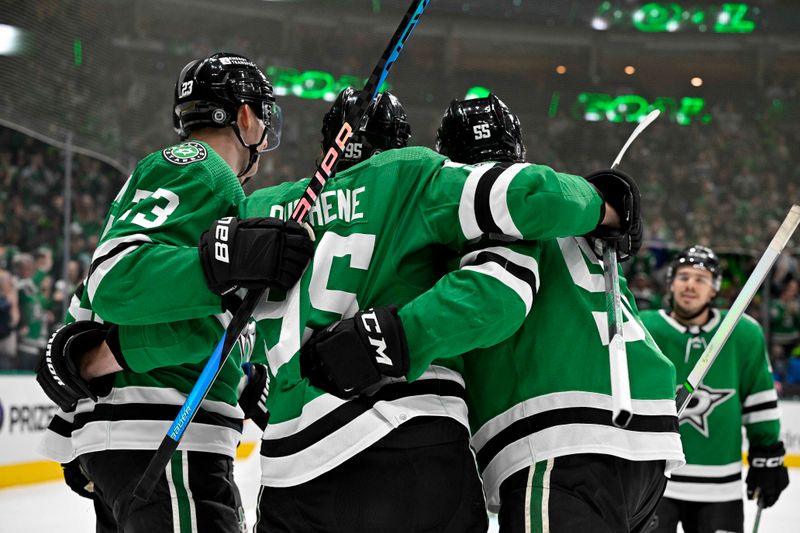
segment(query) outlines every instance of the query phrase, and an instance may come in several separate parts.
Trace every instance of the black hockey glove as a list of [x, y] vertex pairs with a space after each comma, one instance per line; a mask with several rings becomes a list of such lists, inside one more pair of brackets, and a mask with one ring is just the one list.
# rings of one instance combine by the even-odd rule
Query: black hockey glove
[[113, 380], [113, 375], [106, 376], [88, 381], [81, 378], [79, 370], [79, 360], [88, 350], [97, 346], [105, 340], [110, 325], [89, 321], [77, 321], [60, 327], [52, 334], [48, 342], [46, 350], [36, 369], [36, 379], [45, 394], [63, 410], [68, 412], [74, 410], [79, 399], [90, 398], [97, 402], [97, 397], [109, 394]]
[[246, 417], [252, 420], [263, 430], [265, 429], [269, 418], [269, 414], [266, 403], [269, 389], [269, 377], [267, 367], [262, 364], [251, 363], [247, 362], [242, 364], [242, 368], [245, 374], [246, 383], [240, 394], [239, 403]]
[[313, 254], [313, 243], [306, 229], [294, 221], [284, 221], [271, 217], [240, 219], [232, 216], [217, 221], [201, 235], [199, 243], [199, 255], [208, 286], [214, 294], [224, 295], [239, 288], [258, 289], [273, 287], [287, 290], [298, 281]]
[[759, 492], [758, 498], [763, 507], [767, 508], [775, 504], [781, 493], [789, 484], [788, 472], [784, 462], [785, 448], [781, 441], [773, 445], [766, 447], [751, 446], [748, 453], [749, 468], [746, 481], [748, 499], [753, 499], [757, 488]]
[[94, 499], [94, 486], [93, 481], [89, 480], [85, 472], [77, 459], [75, 459], [70, 462], [62, 464], [63, 475], [66, 483], [73, 492], [85, 498]]
[[618, 214], [620, 219], [620, 228], [612, 228], [607, 226], [599, 225], [589, 234], [590, 241], [595, 252], [601, 255], [597, 240], [601, 240], [616, 248], [619, 261], [624, 261], [637, 254], [642, 244], [643, 236], [643, 228], [640, 209], [641, 197], [638, 186], [632, 178], [618, 170], [609, 169], [593, 173], [586, 178], [599, 192], [605, 202], [612, 206]]
[[309, 380], [316, 387], [342, 398], [346, 398], [374, 391], [393, 378], [404, 378], [409, 368], [409, 356], [405, 334], [395, 306], [387, 306], [360, 311], [352, 318], [344, 319], [311, 336], [301, 349], [300, 359], [301, 375]]

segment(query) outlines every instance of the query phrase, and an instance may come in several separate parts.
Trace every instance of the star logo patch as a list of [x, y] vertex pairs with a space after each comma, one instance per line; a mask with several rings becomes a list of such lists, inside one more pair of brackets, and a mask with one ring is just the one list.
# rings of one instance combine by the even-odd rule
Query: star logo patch
[[688, 423], [706, 437], [709, 437], [708, 418], [715, 408], [725, 402], [735, 394], [735, 389], [715, 389], [700, 385], [695, 391], [686, 408], [681, 416], [680, 424]]
[[165, 159], [170, 162], [177, 165], [186, 165], [206, 159], [208, 154], [206, 149], [202, 144], [195, 142], [187, 142], [176, 146], [165, 149], [162, 153]]

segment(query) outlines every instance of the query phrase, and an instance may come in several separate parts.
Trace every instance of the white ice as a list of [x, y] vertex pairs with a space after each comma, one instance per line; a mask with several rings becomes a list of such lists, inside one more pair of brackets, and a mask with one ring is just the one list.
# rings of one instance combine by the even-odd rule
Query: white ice
[[[72, 493], [62, 481], [0, 490], [0, 533], [50, 533], [54, 531], [61, 533], [90, 533], [94, 531], [94, 516], [91, 502]], [[792, 468], [790, 472], [791, 483], [777, 504], [763, 512], [759, 533], [781, 533], [800, 531], [797, 505], [800, 500], [800, 469]], [[247, 514], [248, 525], [252, 528], [255, 520], [255, 509], [259, 483], [259, 461], [257, 450], [246, 459], [237, 461], [235, 472]], [[753, 502], [747, 501], [745, 508], [745, 531], [749, 533], [752, 529], [756, 508]], [[497, 532], [497, 524], [492, 522], [490, 532]]]

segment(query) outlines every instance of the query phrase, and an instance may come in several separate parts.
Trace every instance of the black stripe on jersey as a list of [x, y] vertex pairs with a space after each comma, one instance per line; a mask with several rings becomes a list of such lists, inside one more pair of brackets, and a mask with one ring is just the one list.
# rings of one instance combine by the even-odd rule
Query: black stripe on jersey
[[777, 400], [773, 400], [741, 408], [743, 415], [754, 412], [759, 411], [778, 408], [778, 404]]
[[[493, 458], [507, 446], [516, 441], [544, 430], [551, 427], [570, 424], [583, 424], [613, 426], [611, 411], [596, 408], [574, 407], [573, 408], [555, 409], [536, 414], [517, 420], [490, 439], [475, 455], [481, 472], [487, 467]], [[658, 415], [645, 415], [635, 414], [625, 431], [648, 432], [679, 432], [677, 417]]]
[[57, 415], [55, 415], [52, 419], [48, 427], [49, 430], [61, 436], [66, 438], [70, 438], [73, 430], [73, 424], [65, 420]]
[[[76, 414], [74, 418], [74, 430], [78, 430], [90, 423], [101, 421], [105, 422], [149, 420], [173, 422], [181, 407], [177, 405], [155, 404], [128, 403], [126, 404], [96, 404], [92, 411]], [[233, 429], [241, 432], [243, 428], [243, 420], [222, 415], [199, 409], [193, 419], [193, 423], [205, 424]]]
[[484, 173], [480, 178], [476, 187], [474, 201], [474, 205], [476, 221], [483, 234], [494, 233], [502, 234], [503, 232], [493, 219], [490, 206], [491, 194], [492, 189], [495, 182], [502, 172], [509, 168], [514, 163], [498, 163]]
[[85, 291], [85, 280], [82, 280], [76, 287], [74, 292], [74, 296], [80, 301]]
[[263, 439], [261, 447], [261, 455], [268, 457], [282, 457], [292, 455], [310, 447], [327, 436], [340, 429], [368, 411], [379, 401], [390, 401], [402, 398], [423, 395], [453, 396], [465, 399], [465, 389], [458, 383], [450, 380], [438, 379], [426, 379], [408, 383], [398, 383], [386, 385], [374, 395], [369, 397], [358, 397], [342, 405], [295, 434], [276, 439]]
[[732, 474], [727, 476], [711, 477], [706, 477], [682, 475], [677, 475], [673, 473], [671, 476], [670, 480], [674, 482], [696, 483], [705, 484], [722, 484], [741, 480], [741, 473]]
[[484, 264], [488, 262], [493, 262], [502, 267], [515, 277], [526, 283], [530, 286], [534, 299], [537, 291], [537, 281], [535, 273], [529, 269], [519, 265], [500, 255], [493, 252], [483, 251], [476, 256], [474, 261], [469, 265], [477, 265]]
[[113, 248], [110, 252], [100, 257], [96, 260], [92, 262], [87, 279], [91, 277], [97, 268], [99, 268], [101, 264], [107, 260], [112, 258], [128, 248], [140, 246], [144, 242], [136, 240], [138, 241], [132, 241], [121, 243]]

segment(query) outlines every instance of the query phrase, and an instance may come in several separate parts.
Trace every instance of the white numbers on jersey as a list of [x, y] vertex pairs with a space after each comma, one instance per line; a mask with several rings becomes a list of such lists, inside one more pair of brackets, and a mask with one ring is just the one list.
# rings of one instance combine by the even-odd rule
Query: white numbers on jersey
[[[150, 229], [157, 227], [163, 224], [171, 214], [175, 211], [179, 204], [179, 197], [174, 193], [165, 189], [159, 188], [154, 192], [137, 189], [131, 202], [135, 204], [146, 198], [152, 197], [154, 199], [164, 199], [168, 202], [164, 206], [156, 205], [151, 208], [150, 213], [154, 218], [149, 218], [145, 213], [138, 213], [132, 218], [131, 222], [145, 228]], [[129, 209], [120, 217], [120, 221], [127, 219], [131, 210]]]
[[348, 159], [358, 159], [362, 157], [363, 143], [358, 143], [351, 142], [346, 145], [344, 152], [344, 157]]
[[[356, 233], [344, 236], [328, 231], [322, 237], [315, 251], [309, 286], [310, 303], [316, 309], [338, 314], [343, 318], [351, 317], [360, 309], [356, 294], [346, 291], [329, 289], [328, 286], [335, 257], [350, 257], [350, 269], [367, 270], [371, 261], [375, 245], [375, 235]], [[269, 302], [260, 304], [254, 313], [254, 319], [259, 320], [270, 318], [282, 318], [279, 342], [268, 351], [270, 367], [273, 374], [299, 351], [301, 345], [300, 302], [300, 282], [289, 291], [284, 302]]]
[[477, 124], [473, 126], [474, 139], [477, 140], [490, 138], [491, 134], [490, 135], [489, 123], [480, 123], [482, 124]]
[[[558, 242], [571, 277], [576, 285], [590, 292], [605, 292], [605, 285], [603, 273], [594, 274], [589, 271], [588, 260], [600, 267], [601, 263], [590, 249], [585, 239], [581, 238], [561, 238]], [[632, 311], [632, 306], [623, 293], [621, 297], [623, 316], [623, 336], [626, 343], [645, 340], [646, 336], [644, 329], [634, 317]], [[607, 312], [592, 312], [592, 313], [601, 341], [604, 346], [609, 344]]]

